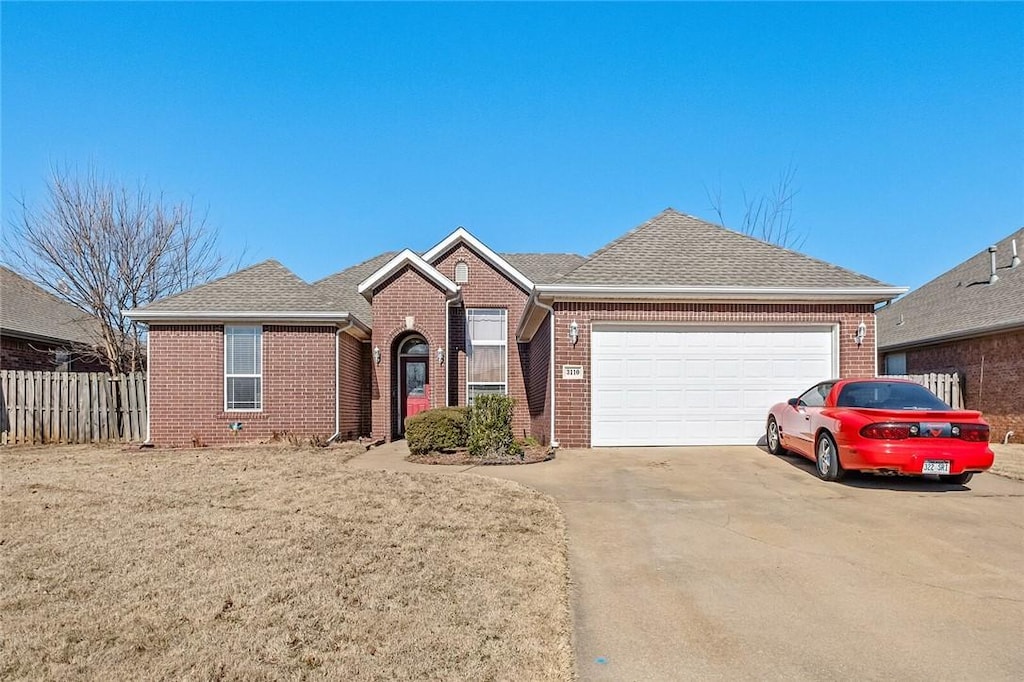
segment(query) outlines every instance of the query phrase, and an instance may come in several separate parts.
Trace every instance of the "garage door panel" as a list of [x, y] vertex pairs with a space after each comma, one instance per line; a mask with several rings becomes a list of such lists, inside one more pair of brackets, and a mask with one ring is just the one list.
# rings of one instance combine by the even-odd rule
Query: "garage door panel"
[[762, 433], [765, 416], [770, 405], [794, 396], [816, 382], [832, 376], [835, 363], [831, 328], [767, 329], [717, 327], [713, 329], [595, 329], [592, 347], [592, 444], [597, 445], [671, 445], [756, 443]]

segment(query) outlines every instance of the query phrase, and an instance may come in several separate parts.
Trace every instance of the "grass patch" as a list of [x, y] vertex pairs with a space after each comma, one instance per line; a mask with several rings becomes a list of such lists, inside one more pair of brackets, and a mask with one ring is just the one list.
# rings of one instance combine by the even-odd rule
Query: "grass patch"
[[149, 451], [74, 446], [41, 448], [13, 447], [0, 451], [2, 474], [0, 532], [3, 578], [0, 588], [0, 678], [53, 679], [80, 677], [99, 679], [566, 679], [572, 677], [564, 522], [551, 499], [512, 483], [468, 476], [418, 475], [352, 470], [331, 449], [255, 448]]

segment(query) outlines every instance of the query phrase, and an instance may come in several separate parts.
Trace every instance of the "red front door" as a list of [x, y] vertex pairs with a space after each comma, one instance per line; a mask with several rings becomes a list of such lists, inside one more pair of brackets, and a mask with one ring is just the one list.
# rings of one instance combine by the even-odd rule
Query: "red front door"
[[405, 419], [429, 408], [430, 394], [429, 389], [428, 362], [426, 358], [420, 357], [405, 357], [400, 359], [400, 378], [401, 427], [403, 434], [405, 429]]

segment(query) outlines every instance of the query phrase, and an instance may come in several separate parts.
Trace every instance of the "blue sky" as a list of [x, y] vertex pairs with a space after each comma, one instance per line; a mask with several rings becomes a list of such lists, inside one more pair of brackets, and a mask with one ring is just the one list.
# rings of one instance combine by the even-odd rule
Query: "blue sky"
[[590, 252], [667, 207], [714, 219], [704, 186], [722, 188], [727, 220], [739, 221], [744, 192], [763, 193], [790, 163], [797, 168], [796, 228], [807, 235], [802, 251], [897, 285], [916, 287], [1024, 224], [1024, 4], [888, 4], [46, 4], [5, 2], [2, 7], [2, 207], [5, 221], [16, 215], [15, 197], [39, 200], [51, 164], [93, 165], [128, 183], [144, 178], [149, 187], [207, 209], [228, 254], [247, 247], [247, 263], [274, 257], [310, 281], [388, 249], [426, 249], [462, 224], [497, 251]]

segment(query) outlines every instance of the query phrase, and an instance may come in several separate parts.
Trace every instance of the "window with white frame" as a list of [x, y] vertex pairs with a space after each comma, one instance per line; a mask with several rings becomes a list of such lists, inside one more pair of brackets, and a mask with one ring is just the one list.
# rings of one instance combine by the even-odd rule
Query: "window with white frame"
[[225, 411], [257, 411], [262, 409], [262, 328], [258, 326], [225, 326]]
[[503, 309], [466, 309], [467, 362], [467, 403], [472, 406], [475, 396], [487, 394], [507, 394], [507, 311]]

